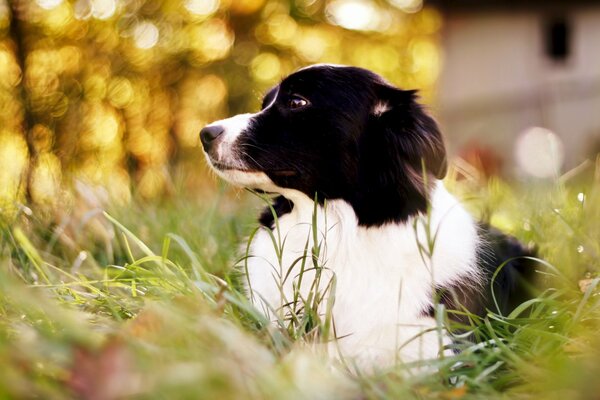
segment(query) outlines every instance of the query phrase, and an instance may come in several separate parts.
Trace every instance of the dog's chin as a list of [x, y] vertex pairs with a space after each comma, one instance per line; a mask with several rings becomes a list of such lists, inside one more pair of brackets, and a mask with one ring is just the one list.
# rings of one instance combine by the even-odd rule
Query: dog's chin
[[288, 178], [297, 175], [296, 171], [284, 169], [266, 172], [249, 167], [240, 162], [230, 163], [223, 162], [219, 160], [214, 159], [209, 155], [205, 153], [206, 160], [211, 169], [221, 178], [233, 185], [259, 191], [265, 193], [282, 194], [291, 197], [297, 197], [297, 191], [293, 189], [288, 189], [278, 186], [269, 176], [284, 177]]
[[215, 170], [219, 176], [234, 185], [253, 189], [259, 189], [266, 192], [276, 192], [277, 187], [265, 173], [260, 171], [252, 171], [236, 169], [215, 169]]
[[277, 187], [265, 172], [248, 169], [242, 167], [230, 165], [215, 161], [207, 157], [209, 164], [219, 177], [232, 184], [238, 186], [253, 189], [258, 189], [267, 192], [276, 192]]

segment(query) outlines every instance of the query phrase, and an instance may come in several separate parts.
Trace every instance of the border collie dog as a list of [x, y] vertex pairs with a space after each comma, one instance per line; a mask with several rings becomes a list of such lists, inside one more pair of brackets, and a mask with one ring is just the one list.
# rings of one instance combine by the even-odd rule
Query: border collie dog
[[[362, 366], [376, 368], [437, 357], [450, 342], [449, 335], [438, 330], [433, 311], [439, 301], [449, 308], [485, 314], [487, 308], [504, 313], [510, 308], [521, 263], [516, 259], [507, 263], [490, 285], [496, 268], [506, 260], [529, 254], [516, 240], [477, 222], [445, 188], [441, 180], [448, 169], [443, 138], [435, 122], [416, 101], [415, 91], [398, 89], [368, 70], [347, 66], [315, 65], [294, 72], [265, 95], [260, 112], [239, 115], [212, 123], [201, 130], [200, 136], [208, 163], [220, 177], [235, 185], [277, 195], [259, 219], [263, 227], [251, 240], [245, 268], [248, 293], [253, 303], [272, 321], [285, 320], [291, 310], [302, 311], [295, 303], [322, 296], [318, 312], [323, 316], [329, 309], [337, 341], [329, 350]], [[494, 287], [496, 302], [491, 302], [490, 286]]]

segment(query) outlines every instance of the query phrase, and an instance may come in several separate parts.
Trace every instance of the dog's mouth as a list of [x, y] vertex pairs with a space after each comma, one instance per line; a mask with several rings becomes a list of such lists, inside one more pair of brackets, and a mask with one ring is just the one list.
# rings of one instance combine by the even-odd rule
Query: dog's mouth
[[297, 171], [292, 170], [288, 169], [283, 169], [279, 170], [270, 170], [269, 173], [281, 177], [292, 177], [297, 175], [298, 174]]
[[217, 161], [213, 160], [215, 159], [210, 158], [210, 162], [214, 168], [223, 171], [237, 171], [250, 173], [254, 173], [261, 172], [261, 171], [248, 168], [245, 168]]
[[215, 169], [222, 171], [237, 171], [245, 173], [268, 173], [268, 174], [280, 177], [292, 177], [298, 175], [297, 171], [290, 169], [275, 169], [263, 170], [252, 168], [246, 167], [242, 167], [221, 162], [210, 158], [210, 162]]

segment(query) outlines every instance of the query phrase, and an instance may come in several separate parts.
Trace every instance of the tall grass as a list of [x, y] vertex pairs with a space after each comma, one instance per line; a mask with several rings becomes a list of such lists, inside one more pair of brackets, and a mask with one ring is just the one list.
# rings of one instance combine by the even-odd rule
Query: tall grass
[[[244, 249], [238, 246], [256, 229], [255, 210], [264, 205], [255, 195], [222, 193], [207, 199], [177, 198], [161, 204], [137, 203], [121, 208], [95, 202], [76, 201], [68, 212], [60, 213], [22, 207], [19, 214], [1, 222], [0, 271], [0, 398], [84, 398], [88, 399], [145, 398], [304, 398], [308, 399], [465, 398], [596, 398], [600, 383], [595, 377], [600, 372], [598, 270], [600, 263], [600, 182], [593, 172], [562, 181], [512, 186], [496, 179], [485, 183], [451, 180], [448, 184], [467, 204], [476, 215], [536, 246], [548, 267], [539, 270], [544, 286], [539, 295], [505, 316], [491, 309], [485, 318], [471, 317], [472, 324], [457, 326], [448, 322], [446, 310], [438, 309], [439, 322], [455, 334], [456, 355], [430, 361], [431, 374], [411, 374], [405, 365], [368, 374], [323, 358], [312, 345], [331, 335], [331, 317], [318, 311], [326, 296], [317, 290], [313, 296], [292, 298], [278, 325], [271, 324], [243, 293], [243, 278], [232, 269], [233, 264], [244, 265]], [[311, 239], [298, 263], [301, 270], [319, 269], [320, 238], [314, 222]], [[282, 251], [285, 239], [273, 233], [273, 243]], [[317, 285], [335, 293], [333, 280]]]

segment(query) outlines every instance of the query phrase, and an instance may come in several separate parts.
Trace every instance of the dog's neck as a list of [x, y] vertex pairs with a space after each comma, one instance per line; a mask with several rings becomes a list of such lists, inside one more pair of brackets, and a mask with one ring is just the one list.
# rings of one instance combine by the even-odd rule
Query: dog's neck
[[[317, 221], [325, 217], [329, 218], [330, 222], [337, 221], [341, 223], [352, 223], [359, 224], [359, 219], [349, 203], [343, 200], [337, 199], [321, 201], [315, 204], [316, 200], [309, 197], [303, 192], [293, 189], [286, 189], [278, 188], [277, 192], [293, 204], [293, 208], [289, 215], [298, 223], [312, 223], [316, 213]], [[451, 195], [447, 191], [442, 181], [437, 180], [431, 190], [431, 212], [439, 216], [448, 212], [452, 207], [459, 206], [458, 201]], [[426, 213], [415, 213], [402, 224], [411, 225], [415, 218], [427, 217]]]

